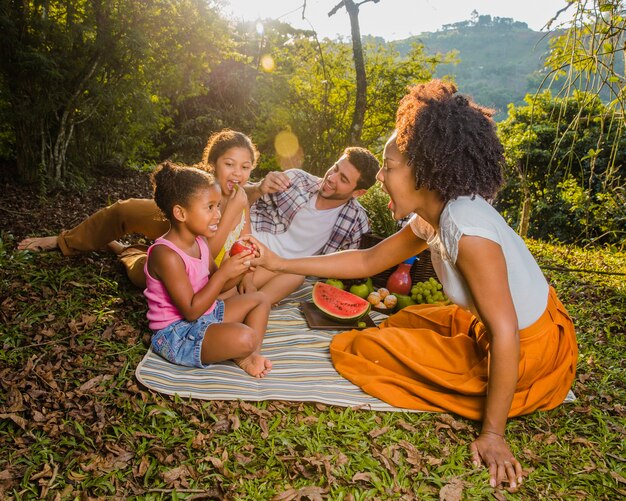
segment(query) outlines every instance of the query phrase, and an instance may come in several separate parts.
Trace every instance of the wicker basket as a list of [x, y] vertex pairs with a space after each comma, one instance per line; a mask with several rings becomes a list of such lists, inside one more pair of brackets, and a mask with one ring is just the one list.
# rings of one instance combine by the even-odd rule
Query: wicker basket
[[[418, 255], [416, 260], [411, 267], [411, 278], [413, 284], [425, 281], [432, 277], [437, 278], [436, 274], [432, 266], [430, 252], [427, 248]], [[372, 277], [372, 281], [375, 287], [386, 287], [387, 280], [396, 267], [395, 266], [377, 274]], [[382, 241], [383, 238], [373, 234], [369, 233], [362, 236], [360, 248], [364, 249], [372, 247]]]

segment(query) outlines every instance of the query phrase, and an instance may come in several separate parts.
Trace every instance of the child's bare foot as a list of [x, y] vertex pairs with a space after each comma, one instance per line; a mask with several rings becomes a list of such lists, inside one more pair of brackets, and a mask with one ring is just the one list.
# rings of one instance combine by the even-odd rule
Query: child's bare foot
[[26, 250], [34, 252], [48, 251], [58, 248], [58, 236], [50, 236], [48, 237], [39, 237], [27, 238], [18, 243], [17, 250]]
[[258, 353], [254, 353], [243, 359], [234, 360], [243, 370], [252, 376], [259, 378], [266, 376], [270, 371], [272, 367], [272, 362]]

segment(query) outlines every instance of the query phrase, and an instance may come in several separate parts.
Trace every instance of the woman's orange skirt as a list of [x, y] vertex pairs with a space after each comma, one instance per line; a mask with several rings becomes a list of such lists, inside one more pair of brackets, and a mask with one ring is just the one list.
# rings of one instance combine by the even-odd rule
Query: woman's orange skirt
[[[333, 362], [340, 374], [370, 394], [394, 406], [427, 411], [451, 412], [475, 420], [482, 419], [488, 380], [488, 353], [489, 343], [485, 328], [474, 315], [457, 306], [416, 305], [408, 307], [391, 316], [378, 327], [362, 330], [353, 330], [336, 335], [329, 346]], [[509, 417], [554, 408], [563, 402], [574, 380], [578, 351], [573, 323], [551, 286], [546, 311], [533, 325], [520, 331], [520, 357], [518, 379]]]

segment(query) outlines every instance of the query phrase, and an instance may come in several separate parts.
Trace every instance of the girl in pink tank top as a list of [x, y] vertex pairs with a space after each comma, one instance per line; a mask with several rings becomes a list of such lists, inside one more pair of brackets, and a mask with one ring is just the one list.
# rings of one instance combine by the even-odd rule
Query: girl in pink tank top
[[148, 302], [148, 320], [153, 333], [151, 349], [169, 361], [182, 365], [204, 367], [213, 363], [232, 360], [253, 377], [264, 377], [270, 370], [273, 364], [259, 353], [267, 325], [270, 304], [263, 293], [256, 292], [236, 295], [223, 300], [217, 299], [220, 293], [237, 285], [250, 270], [250, 255], [242, 253], [223, 261], [221, 268], [217, 267], [211, 255], [207, 241], [216, 234], [220, 215], [219, 204], [222, 191], [212, 175], [200, 169], [164, 162], [152, 175], [155, 202], [170, 223], [170, 230], [149, 248], [145, 266], [146, 286], [144, 293]]

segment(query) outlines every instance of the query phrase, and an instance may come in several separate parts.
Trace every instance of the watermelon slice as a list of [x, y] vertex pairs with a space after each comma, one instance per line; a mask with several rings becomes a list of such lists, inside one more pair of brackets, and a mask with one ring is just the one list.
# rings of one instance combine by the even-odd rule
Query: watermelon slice
[[314, 304], [324, 315], [333, 320], [343, 323], [353, 323], [365, 315], [370, 311], [370, 304], [367, 300], [348, 292], [323, 282], [316, 282], [313, 288], [312, 295], [312, 299]]

